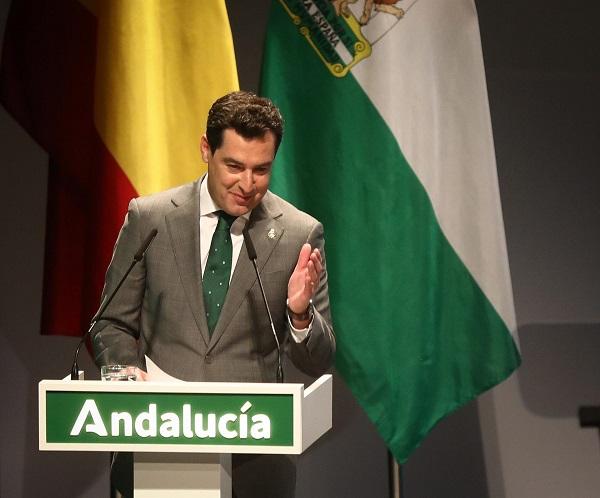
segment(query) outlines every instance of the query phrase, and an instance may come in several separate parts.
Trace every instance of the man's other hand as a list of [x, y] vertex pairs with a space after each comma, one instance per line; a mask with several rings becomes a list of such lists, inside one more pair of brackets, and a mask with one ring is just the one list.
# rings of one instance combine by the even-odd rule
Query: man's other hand
[[135, 369], [136, 377], [136, 381], [150, 381], [148, 373], [141, 369], [137, 367]]
[[[311, 300], [318, 288], [321, 273], [323, 269], [321, 253], [317, 248], [312, 249], [310, 244], [306, 243], [301, 249], [297, 263], [288, 283], [288, 307], [294, 313], [301, 315], [307, 311]], [[292, 318], [292, 322], [293, 326], [299, 329], [307, 327], [310, 322], [310, 319], [299, 321]]]

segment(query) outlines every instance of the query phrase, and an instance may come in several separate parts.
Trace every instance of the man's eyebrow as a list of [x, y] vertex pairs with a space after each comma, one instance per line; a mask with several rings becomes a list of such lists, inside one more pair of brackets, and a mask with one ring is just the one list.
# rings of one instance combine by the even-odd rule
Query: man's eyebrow
[[265, 167], [271, 167], [273, 163], [273, 161], [269, 161], [264, 163], [258, 164], [254, 167], [256, 168]]
[[242, 165], [244, 165], [244, 163], [234, 158], [230, 157], [225, 157], [224, 156], [223, 161], [229, 164]]
[[[245, 163], [236, 159], [232, 157], [224, 157], [223, 160], [224, 163], [231, 165], [241, 166], [245, 166]], [[267, 161], [267, 162], [255, 165], [254, 168], [268, 167], [272, 167], [273, 161]]]

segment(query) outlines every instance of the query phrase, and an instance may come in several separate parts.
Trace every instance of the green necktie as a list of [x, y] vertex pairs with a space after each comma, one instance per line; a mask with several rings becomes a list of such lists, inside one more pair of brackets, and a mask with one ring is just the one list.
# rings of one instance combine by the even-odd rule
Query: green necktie
[[209, 332], [211, 336], [216, 326], [228, 289], [232, 263], [232, 245], [230, 231], [231, 226], [236, 218], [222, 211], [218, 211], [219, 219], [216, 229], [213, 235], [210, 249], [203, 277], [203, 288], [206, 316]]

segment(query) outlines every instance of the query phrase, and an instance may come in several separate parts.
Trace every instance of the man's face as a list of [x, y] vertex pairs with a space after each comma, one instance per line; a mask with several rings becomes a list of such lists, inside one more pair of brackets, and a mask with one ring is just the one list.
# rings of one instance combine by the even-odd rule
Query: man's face
[[205, 134], [201, 140], [202, 159], [208, 164], [208, 189], [215, 203], [223, 210], [229, 214], [237, 217], [248, 212], [258, 205], [267, 191], [269, 185], [272, 165], [275, 154], [275, 136], [270, 130], [262, 137], [247, 139], [239, 135], [234, 129], [225, 129], [221, 146], [212, 154]]

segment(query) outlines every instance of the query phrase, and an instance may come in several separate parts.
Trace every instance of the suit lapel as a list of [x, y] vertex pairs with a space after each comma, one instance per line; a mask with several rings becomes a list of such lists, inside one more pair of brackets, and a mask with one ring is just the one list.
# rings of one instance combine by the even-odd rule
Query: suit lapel
[[165, 216], [166, 223], [170, 237], [180, 278], [189, 302], [191, 310], [198, 328], [204, 341], [208, 346], [209, 340], [209, 333], [206, 321], [202, 289], [201, 261], [200, 252], [200, 214], [199, 193], [200, 179], [194, 183], [193, 191], [190, 197], [183, 199], [174, 198], [172, 201], [176, 208]]
[[[252, 211], [248, 227], [248, 232], [255, 247], [257, 255], [257, 263], [259, 271], [263, 270], [273, 251], [277, 245], [284, 231], [283, 227], [278, 219], [281, 215], [268, 192], [260, 205]], [[245, 243], [241, 250], [230, 284], [220, 317], [209, 344], [211, 348], [216, 344], [225, 331], [250, 289], [256, 281], [256, 275], [252, 263], [248, 257]]]

